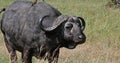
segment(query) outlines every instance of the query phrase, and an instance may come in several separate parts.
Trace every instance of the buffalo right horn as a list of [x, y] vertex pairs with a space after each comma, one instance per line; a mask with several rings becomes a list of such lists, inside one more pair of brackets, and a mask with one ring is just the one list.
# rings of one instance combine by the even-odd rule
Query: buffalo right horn
[[44, 26], [42, 24], [43, 19], [46, 17], [48, 16], [45, 16], [41, 19], [40, 20], [41, 29], [47, 32], [53, 31], [54, 30], [62, 23], [68, 20], [69, 17], [66, 15], [60, 15], [60, 16], [56, 18], [52, 26], [47, 28], [44, 28]]

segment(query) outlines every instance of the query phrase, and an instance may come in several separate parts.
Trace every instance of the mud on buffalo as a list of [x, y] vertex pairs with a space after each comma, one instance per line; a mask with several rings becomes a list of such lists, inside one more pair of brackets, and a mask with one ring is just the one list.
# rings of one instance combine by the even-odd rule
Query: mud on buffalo
[[17, 58], [16, 51], [17, 51], [21, 52], [22, 62], [25, 63], [32, 63], [32, 57], [34, 56], [39, 59], [49, 60], [48, 61], [48, 63], [58, 63], [59, 52], [60, 48], [64, 47], [69, 49], [73, 49], [79, 44], [81, 44], [85, 42], [86, 41], [86, 37], [84, 33], [83, 32], [85, 28], [85, 22], [83, 18], [81, 17], [76, 16], [72, 16], [64, 15], [55, 8], [49, 4], [44, 2], [38, 2], [36, 3], [28, 1], [16, 1], [13, 3], [8, 7], [1, 10], [0, 12], [4, 11], [1, 21], [1, 30], [3, 34], [4, 40], [7, 48], [10, 55], [11, 63], [17, 63]]

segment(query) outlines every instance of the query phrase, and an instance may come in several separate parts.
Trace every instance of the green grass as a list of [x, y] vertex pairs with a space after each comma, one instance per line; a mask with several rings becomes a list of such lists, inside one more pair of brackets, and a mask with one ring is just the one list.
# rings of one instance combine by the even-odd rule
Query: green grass
[[[78, 46], [76, 49], [72, 50], [70, 50], [63, 48], [61, 50], [60, 56], [59, 63], [120, 63], [120, 9], [118, 8], [112, 8], [106, 7], [106, 4], [111, 0], [44, 0], [48, 3], [49, 3], [55, 7], [63, 13], [63, 14], [70, 15], [80, 16], [84, 18], [86, 22], [86, 26], [85, 33], [87, 37], [87, 39], [86, 43], [83, 44]], [[2, 35], [1, 34], [0, 42], [0, 46], [1, 50], [0, 51], [0, 63], [8, 63], [9, 61], [9, 55], [3, 41]], [[10, 5], [14, 0], [0, 0], [0, 8], [6, 7]], [[34, 59], [34, 63], [40, 63], [40, 60]], [[20, 59], [19, 57], [19, 61], [21, 61]]]

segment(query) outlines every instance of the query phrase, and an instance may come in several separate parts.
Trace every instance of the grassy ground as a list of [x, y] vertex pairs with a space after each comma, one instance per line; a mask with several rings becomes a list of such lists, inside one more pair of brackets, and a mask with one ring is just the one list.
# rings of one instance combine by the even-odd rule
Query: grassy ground
[[[71, 15], [82, 16], [85, 20], [87, 24], [86, 26], [85, 33], [87, 37], [87, 39], [86, 43], [83, 44], [78, 46], [76, 49], [70, 50], [63, 48], [61, 50], [60, 56], [59, 63], [120, 63], [120, 13], [120, 9], [116, 8], [112, 8], [106, 7], [106, 4], [111, 0], [44, 0], [49, 3], [55, 7], [59, 10], [64, 14]], [[2, 35], [0, 35], [0, 63], [9, 63], [9, 55], [3, 41]], [[5, 7], [6, 7], [11, 4], [14, 0], [0, 0], [0, 8]], [[34, 63], [40, 63], [40, 60], [34, 59]], [[20, 62], [20, 57], [19, 60]], [[18, 55], [20, 55], [19, 53]]]

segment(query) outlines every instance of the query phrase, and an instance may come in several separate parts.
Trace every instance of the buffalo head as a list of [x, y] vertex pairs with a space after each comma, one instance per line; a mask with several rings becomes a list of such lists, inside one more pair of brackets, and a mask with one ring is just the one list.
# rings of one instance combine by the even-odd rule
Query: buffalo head
[[43, 19], [48, 16], [44, 16], [41, 20], [40, 18], [40, 23], [42, 30], [46, 31], [47, 32], [51, 32], [57, 29], [58, 27], [60, 29], [61, 28], [60, 32], [61, 30], [61, 33], [58, 33], [62, 36], [60, 37], [63, 38], [63, 42], [62, 40], [63, 44], [63, 47], [67, 47], [67, 48], [71, 49], [75, 48], [78, 44], [81, 44], [85, 42], [86, 38], [85, 34], [83, 32], [85, 28], [85, 22], [83, 18], [82, 17], [70, 16], [64, 15], [60, 15], [62, 16], [57, 17], [52, 26], [47, 28], [44, 28], [44, 26], [42, 24]]

